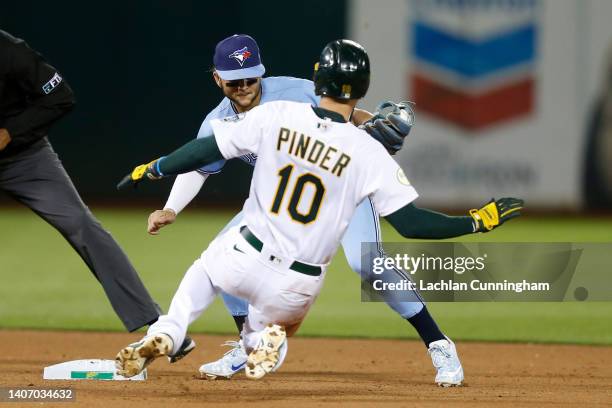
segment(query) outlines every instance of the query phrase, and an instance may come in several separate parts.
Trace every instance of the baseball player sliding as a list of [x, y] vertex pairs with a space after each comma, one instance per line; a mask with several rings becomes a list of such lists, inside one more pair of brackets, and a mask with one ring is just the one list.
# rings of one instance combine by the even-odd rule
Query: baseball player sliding
[[[523, 201], [511, 198], [491, 202], [479, 210], [472, 210], [469, 216], [452, 217], [415, 207], [412, 203], [418, 196], [401, 169], [381, 145], [364, 131], [347, 122], [358, 100], [367, 93], [370, 75], [369, 59], [363, 47], [352, 41], [338, 40], [330, 43], [323, 49], [314, 74], [315, 92], [322, 97], [318, 108], [305, 103], [281, 101], [267, 103], [230, 118], [211, 121], [212, 132], [209, 136], [190, 142], [168, 156], [137, 167], [120, 182], [120, 187], [173, 174], [180, 174], [219, 160], [252, 154], [257, 156], [249, 197], [245, 203], [243, 221], [216, 238], [186, 273], [167, 313], [151, 326], [143, 339], [122, 349], [116, 359], [118, 374], [130, 377], [140, 372], [156, 358], [175, 353], [184, 340], [188, 325], [208, 307], [221, 290], [249, 302], [248, 314], [241, 334], [248, 357], [245, 372], [248, 378], [258, 379], [275, 370], [285, 358], [288, 338], [296, 331], [320, 291], [326, 270], [357, 207], [366, 198], [371, 199], [377, 212], [405, 237], [445, 238], [493, 229], [509, 219], [519, 215]], [[427, 216], [429, 227], [412, 221]], [[192, 310], [186, 317], [182, 310]]]
[[[289, 77], [263, 77], [265, 70], [258, 45], [252, 37], [242, 34], [226, 37], [215, 47], [213, 78], [225, 97], [206, 117], [201, 126], [198, 137], [206, 137], [212, 134], [211, 121], [235, 115], [272, 101], [281, 100], [308, 103], [317, 106], [321, 97], [315, 94], [313, 81]], [[414, 291], [400, 300], [390, 292], [385, 292], [384, 299], [388, 306], [414, 327], [428, 350], [436, 369], [436, 382], [459, 382], [462, 370], [458, 355], [436, 323], [418, 293]], [[341, 242], [348, 264], [358, 276], [365, 277], [371, 274], [371, 265], [362, 260], [361, 242], [382, 242], [379, 217], [369, 197], [360, 204], [354, 214]], [[209, 176], [223, 171], [225, 159], [177, 177], [164, 209], [155, 211], [149, 216], [148, 232], [156, 236], [162, 227], [174, 222], [177, 216], [198, 193]], [[414, 116], [409, 104], [391, 104], [395, 109], [389, 115], [374, 115], [355, 108], [350, 121], [359, 126], [365, 121], [364, 129], [392, 154], [399, 151], [414, 122]], [[242, 371], [247, 359], [242, 341], [229, 341], [224, 344], [233, 347], [219, 359], [202, 365], [199, 369], [201, 376], [209, 379], [229, 378]], [[233, 317], [240, 335], [248, 310], [248, 302], [221, 291], [221, 295], [226, 306]], [[407, 278], [400, 270], [390, 269], [381, 276], [387, 284]], [[239, 212], [220, 233], [243, 222], [243, 213]], [[187, 352], [195, 348], [195, 342], [189, 338], [184, 342], [182, 350]], [[255, 157], [251, 154], [239, 158], [252, 165], [256, 163]], [[184, 351], [173, 357], [173, 361], [186, 354]], [[188, 316], [192, 311], [185, 309], [183, 313]], [[414, 222], [428, 222], [425, 218]], [[379, 250], [371, 257], [380, 256]]]

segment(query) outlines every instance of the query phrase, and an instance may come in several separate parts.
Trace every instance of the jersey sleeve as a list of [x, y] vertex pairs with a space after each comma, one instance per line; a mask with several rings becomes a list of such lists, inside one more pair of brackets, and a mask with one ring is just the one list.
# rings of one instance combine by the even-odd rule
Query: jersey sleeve
[[258, 153], [260, 142], [267, 124], [273, 111], [270, 107], [274, 103], [268, 103], [254, 108], [247, 112], [242, 113], [229, 117], [221, 119], [215, 119], [211, 121], [211, 126], [215, 136], [218, 147], [222, 155], [226, 160], [251, 153], [256, 155]]
[[368, 154], [370, 163], [377, 163], [376, 167], [368, 167], [365, 179], [365, 187], [367, 195], [371, 198], [376, 210], [380, 216], [384, 217], [394, 212], [415, 200], [418, 196], [418, 194], [410, 182], [401, 168], [382, 147], [376, 146], [376, 148], [370, 149]]
[[[207, 175], [220, 173], [226, 163], [226, 160], [221, 160], [202, 167], [197, 170], [196, 171], [203, 175]], [[210, 115], [208, 115], [203, 122], [198, 132], [197, 138], [210, 137], [214, 134], [210, 123], [211, 122]]]
[[75, 102], [73, 92], [66, 82], [56, 69], [47, 63], [41, 55], [32, 49], [23, 40], [9, 46], [10, 51], [9, 64], [9, 76], [15, 79], [18, 85], [27, 96], [28, 104], [27, 108], [20, 113], [7, 119], [3, 125], [7, 129], [14, 140], [12, 145], [30, 142], [29, 138], [37, 138], [35, 130], [48, 127], [70, 111]]

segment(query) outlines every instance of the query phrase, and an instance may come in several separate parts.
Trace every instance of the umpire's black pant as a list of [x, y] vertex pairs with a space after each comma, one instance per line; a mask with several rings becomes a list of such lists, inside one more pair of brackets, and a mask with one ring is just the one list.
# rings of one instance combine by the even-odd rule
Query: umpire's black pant
[[47, 140], [43, 139], [35, 144], [29, 149], [0, 160], [0, 188], [18, 201], [26, 205], [60, 232], [78, 253], [101, 284], [115, 311], [129, 331], [133, 331], [157, 319], [161, 312], [159, 307], [152, 299], [126, 255], [109, 233], [103, 228], [83, 202], [53, 149]]

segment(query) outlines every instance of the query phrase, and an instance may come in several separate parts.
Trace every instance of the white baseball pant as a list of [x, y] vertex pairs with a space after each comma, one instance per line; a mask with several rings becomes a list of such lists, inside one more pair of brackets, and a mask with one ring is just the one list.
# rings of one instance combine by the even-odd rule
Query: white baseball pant
[[288, 337], [295, 333], [320, 291], [325, 275], [326, 265], [320, 265], [322, 272], [320, 276], [311, 276], [289, 269], [294, 260], [284, 257], [280, 257], [264, 245], [261, 252], [257, 250], [246, 241], [240, 233], [240, 229], [237, 225], [216, 238], [187, 271], [174, 296], [167, 315], [160, 316], [158, 321], [149, 327], [148, 334], [165, 333], [172, 338], [174, 345], [172, 353], [176, 353], [184, 340], [188, 327], [212, 302], [220, 290], [249, 301], [249, 311], [242, 335], [245, 348], [249, 351], [254, 348], [259, 340], [259, 332], [269, 324], [277, 324], [285, 326]]

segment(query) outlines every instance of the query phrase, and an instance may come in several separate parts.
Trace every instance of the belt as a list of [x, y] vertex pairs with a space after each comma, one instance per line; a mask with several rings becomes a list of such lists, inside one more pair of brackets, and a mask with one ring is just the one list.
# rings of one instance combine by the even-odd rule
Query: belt
[[[320, 276], [322, 272], [321, 267], [317, 266], [309, 265], [298, 261], [294, 261], [290, 266], [289, 269], [304, 274], [312, 276]], [[260, 253], [263, 247], [263, 242], [258, 239], [248, 228], [247, 226], [242, 226], [240, 229], [240, 233], [247, 242], [255, 249]]]

